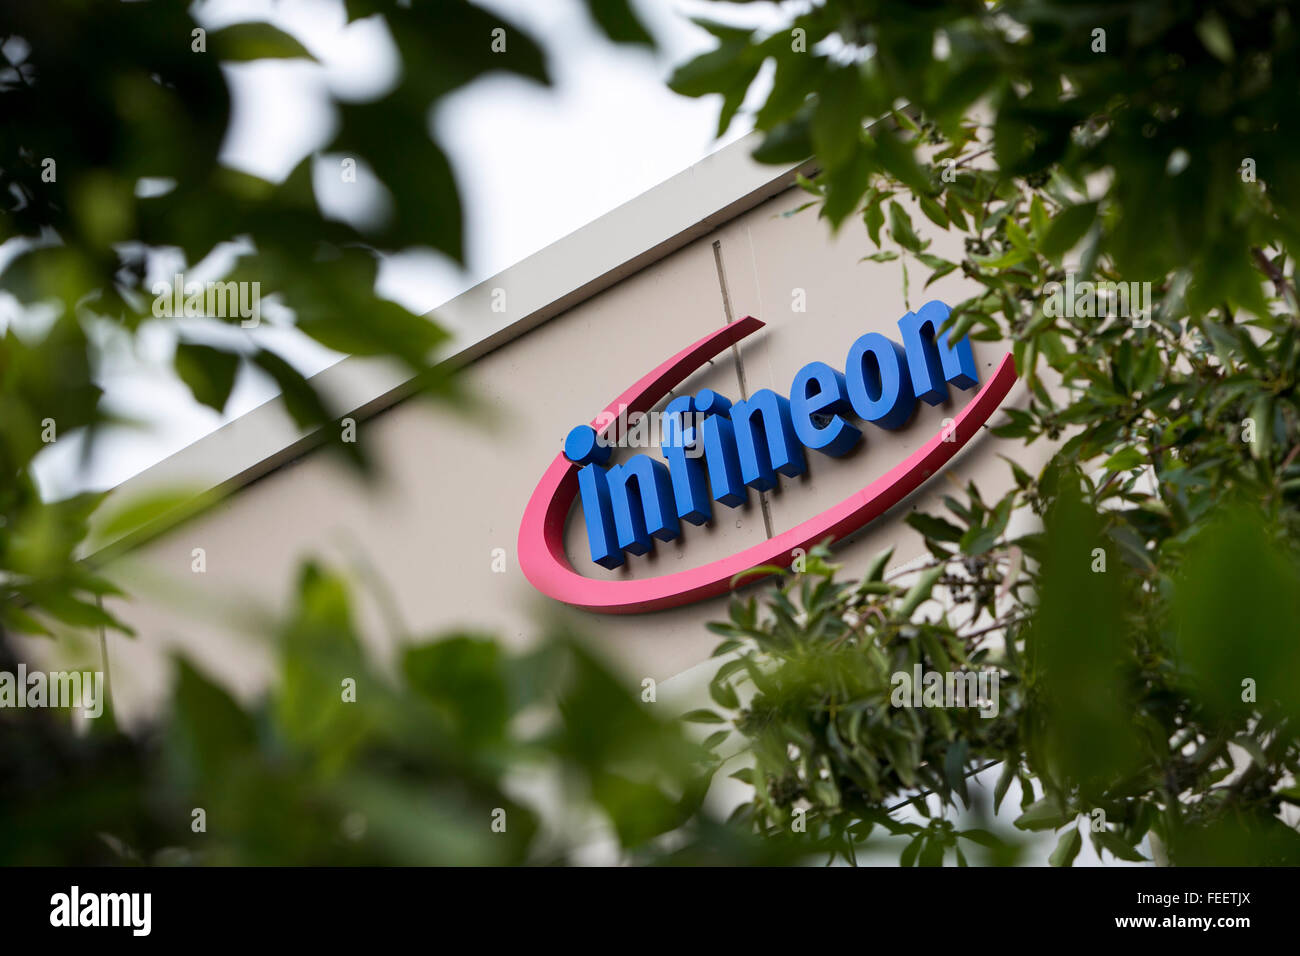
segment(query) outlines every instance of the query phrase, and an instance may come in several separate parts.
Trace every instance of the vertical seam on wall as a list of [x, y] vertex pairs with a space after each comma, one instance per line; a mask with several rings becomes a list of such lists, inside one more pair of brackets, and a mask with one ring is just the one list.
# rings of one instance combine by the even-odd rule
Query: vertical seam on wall
[[[761, 287], [757, 287], [757, 278], [759, 274], [759, 268], [751, 228], [748, 222], [745, 226], [745, 236], [750, 254], [751, 265], [756, 281], [756, 294], [758, 301], [759, 310], [764, 310], [764, 304], [762, 300]], [[770, 381], [776, 379], [772, 365], [771, 353], [769, 350], [767, 362]]]
[[[734, 318], [724, 264], [721, 251], [721, 239], [715, 239], [712, 244], [716, 269], [726, 322], [731, 325]], [[743, 360], [738, 345], [732, 345], [731, 350], [735, 366], [742, 401], [749, 399]], [[759, 502], [766, 535], [769, 540], [774, 535], [769, 503], [765, 492], [759, 492]]]

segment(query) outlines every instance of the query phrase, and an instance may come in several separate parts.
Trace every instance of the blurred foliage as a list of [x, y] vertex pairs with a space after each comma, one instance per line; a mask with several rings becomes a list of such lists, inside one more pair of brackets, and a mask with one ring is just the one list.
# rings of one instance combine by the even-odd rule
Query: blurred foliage
[[[861, 123], [887, 116], [904, 103], [923, 112], [949, 142], [960, 142], [972, 114], [986, 112], [987, 147], [1005, 178], [1041, 179], [1058, 170], [1079, 183], [1101, 173], [1092, 204], [1081, 204], [1065, 225], [1077, 238], [1095, 227], [1098, 249], [1130, 280], [1162, 280], [1175, 271], [1195, 278], [1191, 294], [1198, 309], [1231, 303], [1259, 309], [1263, 305], [1251, 264], [1254, 249], [1300, 237], [1300, 170], [1289, 148], [1299, 130], [1289, 102], [1300, 80], [1300, 35], [1293, 5], [1282, 0], [1158, 1], [1118, 4], [1077, 3], [1070, 0], [941, 0], [903, 4], [871, 0], [825, 0], [791, 17], [786, 27], [766, 33], [700, 19], [719, 41], [717, 47], [677, 69], [672, 88], [687, 95], [722, 94], [722, 129], [730, 123], [764, 64], [774, 63], [774, 85], [754, 114], [755, 123], [766, 135], [755, 155], [774, 162], [796, 162], [815, 154], [821, 167], [826, 216], [837, 226], [858, 210], [873, 174], [885, 170], [918, 194], [941, 199], [937, 181], [917, 160], [914, 141], [885, 126], [864, 134]], [[1268, 193], [1238, 175], [1249, 158]]]
[[[6, 634], [122, 628], [99, 604], [114, 589], [76, 556], [101, 495], [46, 503], [32, 480], [32, 460], [51, 442], [81, 434], [88, 450], [107, 423], [97, 379], [107, 330], [133, 338], [152, 322], [176, 326], [175, 370], [199, 402], [222, 411], [241, 368], [256, 367], [281, 389], [289, 412], [304, 429], [327, 425], [337, 417], [330, 399], [255, 333], [214, 336], [154, 313], [151, 265], [158, 253], [180, 254], [186, 272], [236, 252], [225, 281], [251, 282], [290, 311], [295, 327], [321, 344], [349, 354], [385, 356], [403, 362], [427, 392], [448, 397], [454, 387], [436, 365], [445, 333], [436, 323], [375, 295], [379, 255], [424, 246], [460, 262], [464, 229], [459, 190], [429, 119], [439, 100], [492, 71], [549, 84], [547, 56], [527, 31], [464, 0], [346, 0], [347, 19], [380, 18], [402, 61], [393, 89], [368, 102], [326, 94], [336, 123], [330, 138], [277, 183], [226, 166], [219, 153], [230, 122], [229, 68], [267, 58], [312, 59], [304, 45], [264, 22], [204, 30], [187, 3], [50, 1], [4, 5], [0, 18], [0, 240], [7, 243], [0, 288], [25, 319], [4, 329], [0, 363], [0, 671], [18, 666]], [[380, 674], [362, 653], [343, 580], [309, 564], [279, 638], [279, 678], [261, 699], [241, 702], [182, 660], [165, 715], [127, 736], [109, 716], [74, 731], [67, 713], [42, 709], [0, 710], [0, 863], [561, 863], [602, 835], [602, 813], [617, 846], [648, 861], [664, 857], [655, 839], [684, 823], [711, 834], [722, 825], [697, 812], [715, 761], [676, 724], [662, 722], [571, 637], [553, 636], [526, 655], [508, 655], [489, 638], [467, 635], [413, 641], [394, 675]], [[389, 195], [391, 215], [356, 226], [323, 216], [312, 183], [314, 163], [333, 170], [346, 158], [371, 172]], [[109, 538], [194, 509], [195, 500], [173, 494], [130, 504], [99, 530]], [[626, 0], [589, 0], [590, 17], [610, 41], [641, 45], [653, 42]], [[778, 849], [740, 836], [728, 838], [727, 858], [773, 861]], [[559, 813], [557, 807], [587, 806], [579, 828]], [[320, 432], [351, 457], [361, 446], [338, 443], [339, 429]], [[355, 680], [356, 702], [345, 701], [343, 681]], [[538, 779], [560, 795], [533, 794]], [[243, 316], [205, 316], [234, 326]], [[207, 830], [191, 828], [200, 807]]]
[[[811, 853], [816, 848], [853, 863], [873, 833], [907, 837], [901, 858], [904, 865], [938, 863], [948, 854], [963, 866], [972, 847], [992, 862], [1013, 863], [1020, 849], [976, 825], [959, 830], [925, 798], [933, 796], [942, 810], [966, 808], [978, 819], [988, 810], [971, 796], [966, 777], [994, 761], [1018, 758], [1018, 726], [1023, 717], [1023, 690], [1016, 667], [983, 634], [963, 636], [944, 614], [932, 621], [923, 610], [937, 587], [948, 589], [959, 609], [982, 582], [935, 563], [905, 587], [884, 578], [892, 549], [879, 554], [860, 582], [839, 581], [824, 545], [807, 554], [803, 570], [763, 596], [732, 600], [730, 621], [710, 624], [710, 630], [726, 638], [713, 653], [727, 658], [710, 685], [710, 695], [721, 711], [733, 711], [747, 763], [731, 775], [755, 788], [753, 801], [738, 807], [732, 821], [771, 838], [798, 834]], [[996, 668], [1002, 681], [998, 713], [980, 716], [973, 683], [961, 706], [912, 707], [912, 680], [918, 666], [921, 672], [989, 674]], [[723, 725], [725, 717], [712, 709], [686, 715], [688, 720]], [[732, 735], [722, 728], [712, 742], [718, 747]], [[992, 808], [996, 812], [1006, 791], [1001, 787]], [[924, 822], [904, 818], [920, 814]]]
[[[993, 430], [1002, 438], [1053, 442], [1053, 457], [1038, 476], [1010, 461], [1015, 489], [992, 505], [972, 486], [963, 500], [945, 496], [947, 515], [910, 515], [953, 599], [939, 622], [917, 622], [906, 591], [870, 578], [854, 586], [836, 582], [824, 563], [769, 597], [767, 615], [738, 600], [726, 625], [736, 656], [718, 673], [754, 682], [749, 704], [721, 695], [754, 758], [752, 824], [761, 832], [788, 826], [791, 807], [805, 809], [848, 858], [898, 798], [924, 792], [953, 807], [959, 777], [986, 758], [1003, 760], [996, 801], [1017, 777], [1025, 799], [1020, 829], [1062, 831], [1053, 864], [1071, 864], [1086, 833], [1098, 851], [1134, 861], [1147, 834], [1171, 863], [1300, 863], [1297, 719], [1300, 650], [1291, 631], [1300, 609], [1300, 406], [1293, 252], [1300, 220], [1300, 166], [1292, 155], [1297, 34], [1292, 5], [1278, 2], [1085, 4], [1046, 1], [902, 4], [826, 0], [764, 35], [733, 25], [707, 24], [719, 45], [677, 70], [672, 86], [686, 95], [720, 94], [725, 129], [764, 63], [775, 60], [774, 84], [756, 108], [760, 159], [784, 163], [815, 155], [816, 174], [800, 181], [835, 229], [859, 215], [881, 262], [899, 262], [905, 297], [949, 274], [965, 275], [981, 291], [954, 307], [948, 334], [1010, 343], [1030, 398]], [[885, 707], [882, 680], [918, 661], [938, 671], [983, 664], [1000, 672], [1003, 708], [996, 720], [957, 723], [947, 710], [899, 711]], [[1151, 283], [1150, 311], [1138, 315], [1113, 294], [1063, 310], [1050, 307], [1065, 282]], [[913, 837], [902, 862], [940, 862], [963, 845], [946, 822]], [[964, 255], [957, 262], [934, 254], [912, 217], [964, 238]], [[1042, 531], [1011, 536], [1008, 522], [1018, 511], [1038, 517]]]
[[[469, 634], [412, 641], [399, 656], [395, 675], [381, 674], [361, 647], [346, 581], [311, 563], [301, 570], [295, 602], [277, 635], [279, 677], [263, 697], [243, 704], [182, 660], [169, 713], [132, 737], [123, 736], [108, 719], [95, 720], [84, 735], [69, 735], [66, 714], [42, 709], [0, 721], [0, 862], [26, 864], [79, 862], [179, 864], [490, 864], [570, 862], [610, 831], [617, 847], [646, 861], [668, 860], [677, 847], [659, 847], [654, 839], [690, 820], [697, 830], [721, 829], [699, 807], [717, 762], [674, 721], [660, 719], [579, 643], [556, 633], [525, 654], [508, 655], [490, 638]], [[776, 859], [776, 849], [735, 833], [728, 848], [730, 858]]]
[[[401, 62], [392, 89], [369, 101], [346, 100], [321, 85], [335, 123], [330, 140], [303, 158], [281, 183], [266, 181], [221, 162], [232, 110], [227, 72], [253, 60], [314, 58], [308, 48], [266, 22], [242, 22], [208, 30], [195, 17], [202, 6], [162, 0], [87, 3], [80, 0], [46, 0], [0, 7], [0, 216], [0, 292], [28, 321], [6, 326], [0, 348], [0, 627], [43, 634], [40, 614], [72, 626], [116, 626], [97, 601], [110, 587], [73, 560], [100, 496], [89, 495], [58, 503], [42, 502], [33, 482], [31, 462], [49, 443], [80, 436], [89, 457], [100, 429], [114, 422], [104, 411], [98, 375], [106, 342], [160, 322], [177, 330], [174, 369], [198, 402], [222, 411], [241, 368], [255, 369], [277, 385], [294, 420], [358, 465], [366, 466], [362, 443], [343, 441], [339, 409], [239, 315], [157, 316], [153, 304], [175, 276], [155, 277], [158, 254], [180, 255], [182, 275], [202, 267], [213, 281], [257, 283], [261, 296], [289, 309], [296, 328], [322, 345], [348, 354], [386, 356], [403, 363], [428, 395], [454, 397], [454, 383], [436, 363], [447, 333], [434, 321], [375, 294], [380, 255], [419, 246], [462, 261], [463, 221], [459, 189], [443, 149], [431, 135], [430, 113], [439, 100], [488, 73], [501, 72], [549, 85], [546, 54], [526, 30], [465, 0], [346, 0], [346, 22], [373, 17], [392, 35]], [[360, 226], [324, 216], [313, 187], [313, 167], [339, 174], [344, 159], [373, 174], [387, 194], [391, 213]], [[642, 44], [650, 40], [624, 0], [591, 0], [593, 22], [613, 41]], [[135, 517], [145, 523], [179, 504], [161, 499], [138, 506]], [[226, 275], [213, 274], [226, 255], [234, 260]]]
[[[945, 515], [909, 515], [932, 560], [906, 574], [889, 573], [887, 552], [861, 581], [841, 582], [823, 549], [778, 588], [733, 602], [709, 709], [686, 715], [708, 733], [702, 744], [649, 710], [579, 644], [561, 635], [518, 657], [472, 634], [410, 647], [394, 675], [378, 674], [359, 649], [344, 581], [310, 564], [280, 635], [281, 679], [259, 701], [241, 702], [183, 663], [167, 717], [142, 736], [122, 736], [107, 719], [78, 735], [50, 711], [0, 712], [0, 844], [5, 862], [567, 862], [592, 838], [547, 819], [531, 771], [559, 786], [561, 807], [590, 807], [629, 860], [670, 863], [854, 860], [884, 834], [905, 838], [901, 863], [1016, 862], [1020, 848], [989, 832], [970, 774], [1000, 762], [993, 809], [1020, 783], [1020, 830], [1061, 832], [1052, 863], [1071, 864], [1086, 837], [1105, 858], [1140, 859], [1147, 844], [1175, 863], [1297, 863], [1299, 659], [1288, 627], [1297, 619], [1300, 421], [1293, 258], [1300, 170], [1289, 154], [1297, 30], [1287, 3], [825, 2], [771, 34], [709, 23], [719, 46], [678, 70], [672, 86], [687, 95], [721, 95], [725, 130], [766, 62], [775, 61], [774, 84], [756, 111], [762, 160], [817, 159], [810, 200], [836, 229], [859, 215], [881, 262], [898, 262], [905, 292], [958, 272], [980, 289], [954, 309], [950, 335], [1010, 342], [1030, 396], [996, 430], [1004, 438], [1055, 443], [1051, 463], [1036, 476], [1012, 462], [1013, 491], [993, 502], [974, 487], [945, 499]], [[3, 236], [30, 242], [0, 278], [23, 306], [55, 305], [40, 335], [7, 330], [0, 355], [3, 629], [39, 632], [47, 618], [76, 627], [111, 627], [96, 599], [110, 587], [72, 557], [97, 499], [41, 502], [29, 472], [48, 418], [62, 435], [103, 425], [92, 331], [103, 323], [134, 333], [146, 319], [148, 251], [178, 248], [191, 266], [228, 241], [245, 240], [231, 279], [259, 282], [292, 309], [299, 329], [333, 349], [398, 358], [440, 394], [451, 388], [430, 369], [442, 332], [373, 293], [377, 254], [418, 244], [460, 257], [461, 208], [445, 155], [428, 134], [428, 109], [442, 96], [491, 69], [545, 81], [545, 55], [508, 23], [509, 54], [489, 54], [496, 17], [466, 3], [347, 3], [349, 16], [383, 15], [404, 61], [399, 85], [372, 103], [334, 102], [340, 125], [320, 154], [357, 156], [393, 196], [394, 217], [364, 230], [321, 217], [306, 160], [282, 183], [266, 183], [218, 162], [230, 104], [220, 62], [311, 54], [265, 24], [211, 31], [205, 54], [193, 51], [190, 14], [164, 2], [79, 4], [6, 5], [1, 68]], [[185, 339], [176, 366], [198, 401], [222, 408], [241, 361], [272, 375], [304, 426], [330, 422], [329, 399], [254, 338], [238, 349]], [[915, 668], [999, 674], [998, 715], [961, 707], [893, 707], [892, 676]], [[1074, 279], [1153, 283], [1150, 323], [1112, 314], [1050, 314], [1046, 288]], [[728, 823], [712, 819], [701, 800], [713, 774], [738, 756], [754, 797]], [[616, 42], [647, 42], [625, 1], [590, 0], [591, 15]], [[965, 239], [960, 260], [935, 256], [913, 215]], [[1042, 531], [1008, 532], [1022, 513], [1041, 518]], [[207, 833], [189, 829], [193, 807], [206, 809]], [[341, 699], [343, 679], [356, 679], [356, 703]]]
[[[1277, 533], [1257, 506], [1238, 500], [1216, 510], [1183, 547], [1166, 539], [1148, 569], [1095, 563], [1118, 552], [1113, 535], [1124, 524], [1089, 499], [1086, 479], [1053, 463], [1043, 478], [1057, 484], [1042, 531], [1000, 539], [980, 550], [940, 542], [977, 539], [1026, 489], [1013, 490], [993, 508], [985, 508], [972, 484], [965, 503], [949, 498], [953, 520], [913, 512], [908, 523], [925, 528], [932, 557], [923, 567], [885, 574], [893, 549], [880, 554], [861, 581], [841, 581], [824, 545], [812, 550], [801, 571], [759, 598], [733, 598], [730, 620], [709, 625], [725, 638], [713, 655], [724, 659], [709, 688], [715, 707], [685, 717], [717, 729], [706, 743], [745, 764], [731, 775], [754, 787], [754, 797], [732, 817], [744, 830], [798, 841], [851, 863], [881, 835], [904, 836], [902, 865], [967, 864], [972, 843], [987, 851], [983, 861], [1004, 864], [1022, 859], [1023, 847], [982, 825], [988, 810], [967, 778], [1000, 762], [991, 808], [997, 813], [1013, 781], [1020, 785], [1022, 831], [1062, 830], [1053, 864], [1072, 863], [1085, 832], [1099, 855], [1140, 862], [1148, 833], [1169, 861], [1184, 865], [1300, 864], [1300, 835], [1279, 813], [1300, 804], [1299, 690], [1300, 652], [1288, 627], [1300, 610], [1300, 553], [1294, 537]], [[997, 673], [996, 708], [946, 698], [919, 708], [892, 692], [915, 668], [942, 676]]]

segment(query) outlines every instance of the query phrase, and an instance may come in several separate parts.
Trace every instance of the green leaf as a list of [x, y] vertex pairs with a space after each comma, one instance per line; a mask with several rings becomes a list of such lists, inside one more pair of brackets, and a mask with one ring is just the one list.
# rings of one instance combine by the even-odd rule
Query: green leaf
[[96, 541], [111, 542], [123, 536], [148, 527], [156, 522], [186, 513], [211, 496], [205, 494], [203, 489], [189, 488], [175, 488], [149, 492], [135, 497], [122, 504], [114, 503], [111, 511], [106, 510], [102, 519], [97, 513], [93, 536]]
[[862, 137], [858, 74], [855, 67], [847, 66], [828, 72], [821, 85], [812, 118], [811, 131], [815, 154], [827, 169], [833, 170], [845, 164], [849, 160]]
[[1049, 865], [1056, 867], [1070, 867], [1077, 856], [1082, 846], [1082, 838], [1077, 826], [1073, 826], [1063, 832], [1054, 851], [1049, 858]]
[[1016, 760], [1004, 760], [1002, 771], [995, 787], [993, 808], [996, 815], [1001, 803], [1005, 797], [1011, 782], [1016, 777], [1017, 765]]
[[1030, 204], [1030, 221], [1033, 234], [1036, 240], [1041, 241], [1046, 234], [1049, 226], [1049, 217], [1040, 196], [1035, 193]]
[[[441, 147], [430, 139], [426, 116], [427, 104], [415, 90], [402, 86], [379, 100], [362, 103], [340, 103], [338, 107], [341, 123], [339, 134], [329, 151], [367, 159], [377, 178], [396, 199], [391, 216], [373, 237], [391, 249], [423, 244], [445, 253], [460, 264], [464, 260], [463, 219], [460, 197], [452, 167]], [[402, 142], [402, 149], [392, 149], [389, 143]], [[362, 317], [354, 315], [348, 319], [359, 323]]]
[[1093, 831], [1092, 836], [1100, 847], [1110, 852], [1119, 859], [1131, 862], [1144, 862], [1148, 859], [1145, 857], [1116, 833], [1109, 830]]
[[727, 739], [731, 734], [731, 730], [719, 730], [710, 735], [702, 742], [702, 746], [707, 750], [713, 750]]
[[877, 554], [873, 559], [866, 573], [863, 578], [863, 582], [872, 582], [881, 580], [888, 563], [892, 556], [894, 551], [894, 547], [890, 546]]
[[268, 23], [262, 22], [244, 22], [208, 32], [207, 42], [212, 55], [222, 61], [250, 61], [262, 59], [315, 59], [298, 40]]
[[1258, 767], [1266, 770], [1271, 764], [1261, 745], [1255, 738], [1243, 734], [1233, 738], [1231, 742], [1246, 751]]
[[957, 269], [957, 263], [945, 263], [934, 270], [925, 282], [923, 288], [927, 288], [932, 284]]
[[[928, 196], [932, 188], [928, 175], [916, 160], [913, 143], [905, 142], [885, 121], [874, 125], [871, 131], [871, 141], [874, 145], [875, 159], [892, 177], [904, 184], [920, 202], [922, 196]], [[904, 113], [896, 112], [891, 115], [905, 125], [910, 122]], [[946, 216], [939, 211], [940, 224], [947, 228]]]
[[750, 578], [772, 575], [788, 575], [792, 572], [787, 568], [777, 565], [759, 565], [739, 572], [731, 578], [730, 582], [733, 587], [737, 584]]
[[1075, 246], [1088, 230], [1096, 218], [1097, 202], [1079, 204], [1068, 207], [1054, 218], [1040, 244], [1039, 250], [1041, 254], [1058, 263], [1061, 257]]
[[881, 202], [877, 201], [868, 205], [864, 213], [865, 224], [869, 235], [875, 245], [880, 247], [880, 230], [884, 222], [885, 217]]
[[189, 388], [195, 399], [219, 412], [223, 411], [233, 388], [240, 361], [240, 355], [206, 345], [193, 343], [180, 343], [177, 347], [175, 357], [175, 367], [178, 374]]
[[1030, 240], [1028, 234], [1014, 220], [1007, 218], [1004, 226], [1007, 237], [1015, 248], [1026, 252], [1030, 251]]
[[1005, 843], [987, 830], [979, 828], [974, 828], [958, 832], [957, 836], [982, 846], [992, 849], [1001, 849], [1005, 847]]
[[1011, 469], [1018, 488], [1022, 490], [1027, 488], [1032, 484], [1033, 480], [1032, 476], [1022, 467], [1018, 463], [1004, 455], [998, 455], [1007, 462]]
[[653, 37], [644, 27], [636, 15], [629, 0], [588, 0], [587, 5], [592, 16], [612, 42], [650, 46], [654, 45]]
[[921, 512], [912, 512], [905, 519], [906, 523], [926, 536], [940, 541], [955, 542], [961, 540], [963, 533], [962, 529], [944, 519]]
[[0, 606], [0, 619], [7, 630], [25, 635], [43, 637], [54, 637], [55, 633], [36, 617], [14, 603], [8, 602]]
[[280, 389], [286, 407], [296, 424], [303, 428], [321, 424], [330, 420], [332, 416], [315, 389], [304, 376], [278, 355], [266, 350], [260, 350], [251, 357], [252, 362], [269, 375]]
[[1062, 826], [1067, 822], [1068, 818], [1060, 809], [1053, 798], [1046, 796], [1031, 804], [1014, 822], [1014, 826], [1022, 830], [1037, 831], [1050, 829], [1054, 830]]
[[1141, 467], [1146, 464], [1146, 457], [1140, 450], [1134, 447], [1125, 447], [1112, 454], [1105, 462], [1104, 467], [1110, 471], [1119, 472]]
[[945, 568], [940, 565], [922, 572], [917, 581], [907, 593], [895, 610], [895, 617], [900, 620], [910, 620], [912, 615], [916, 610], [930, 595], [934, 586], [943, 575]]
[[[711, 697], [719, 706], [733, 710], [738, 708], [740, 704], [738, 696], [734, 688], [728, 682], [715, 680], [709, 684], [709, 692]], [[744, 662], [731, 662], [739, 664]]]
[[950, 224], [949, 218], [943, 208], [934, 199], [927, 195], [921, 194], [916, 197], [924, 216], [942, 228], [947, 229]]
[[944, 777], [951, 791], [961, 798], [962, 802], [969, 808], [970, 802], [964, 770], [969, 754], [969, 742], [963, 738], [958, 738], [949, 745], [945, 754], [944, 769]]
[[226, 769], [237, 765], [238, 760], [254, 746], [256, 730], [251, 718], [225, 690], [204, 676], [187, 662], [182, 659], [178, 664], [171, 718], [165, 723], [164, 746], [174, 762], [174, 782], [186, 788], [217, 784]]
[[467, 635], [457, 635], [407, 649], [402, 659], [402, 670], [410, 691], [436, 706], [443, 718], [451, 724], [457, 736], [475, 748], [503, 744], [507, 735], [507, 724], [511, 715], [505, 664], [501, 648], [491, 638]]
[[921, 833], [916, 835], [903, 850], [900, 856], [899, 866], [903, 867], [911, 867], [915, 862], [926, 840], [925, 834]]
[[744, 60], [748, 47], [746, 36], [729, 40], [681, 65], [673, 73], [668, 84], [672, 90], [680, 95], [696, 97], [725, 92], [748, 74], [749, 64]]
[[767, 132], [763, 140], [754, 150], [753, 157], [758, 163], [780, 165], [804, 161], [813, 155], [813, 149], [809, 121], [807, 115], [801, 115], [779, 124]]
[[962, 552], [974, 556], [983, 554], [994, 547], [1006, 528], [1014, 502], [1014, 496], [1008, 496], [1003, 498], [989, 515], [988, 524], [981, 526], [973, 526], [962, 535], [960, 545]]
[[1195, 25], [1196, 32], [1207, 50], [1218, 59], [1225, 63], [1230, 63], [1234, 58], [1234, 47], [1227, 27], [1222, 18], [1216, 13], [1212, 11], [1201, 18]]
[[942, 866], [944, 847], [943, 843], [937, 838], [932, 838], [927, 840], [919, 857], [918, 865], [926, 867], [935, 867]]
[[922, 252], [923, 245], [913, 228], [911, 218], [904, 208], [895, 200], [891, 200], [889, 204], [889, 218], [891, 235], [897, 243], [912, 252]]

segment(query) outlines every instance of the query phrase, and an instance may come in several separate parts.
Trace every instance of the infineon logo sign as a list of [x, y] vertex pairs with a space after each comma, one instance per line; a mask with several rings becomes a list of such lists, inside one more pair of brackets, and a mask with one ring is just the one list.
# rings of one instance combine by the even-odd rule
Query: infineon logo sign
[[949, 384], [965, 391], [980, 384], [969, 338], [953, 343], [938, 331], [951, 312], [944, 303], [933, 301], [898, 320], [902, 345], [879, 333], [866, 333], [849, 346], [843, 371], [824, 362], [811, 362], [796, 373], [787, 397], [766, 388], [735, 404], [711, 389], [673, 399], [664, 414], [681, 427], [667, 429], [662, 461], [641, 453], [619, 465], [607, 465], [612, 450], [600, 438], [620, 412], [647, 412], [690, 374], [719, 353], [763, 326], [750, 316], [711, 333], [642, 377], [589, 424], [574, 427], [526, 506], [518, 541], [520, 565], [532, 585], [557, 600], [592, 610], [621, 614], [678, 606], [728, 591], [735, 575], [760, 565], [789, 566], [795, 549], [846, 536], [889, 509], [936, 472], [970, 439], [1004, 399], [1017, 376], [1010, 353], [952, 422], [889, 472], [823, 513], [761, 543], [701, 567], [645, 579], [597, 580], [576, 573], [564, 549], [564, 528], [573, 502], [580, 498], [592, 561], [608, 569], [622, 566], [626, 554], [645, 554], [654, 540], [671, 541], [680, 534], [682, 521], [700, 525], [712, 518], [715, 503], [734, 508], [747, 501], [749, 491], [775, 488], [779, 474], [795, 478], [807, 469], [806, 449], [839, 458], [852, 449], [863, 435], [851, 417], [887, 429], [901, 429], [911, 417], [918, 399], [935, 406], [949, 397]]

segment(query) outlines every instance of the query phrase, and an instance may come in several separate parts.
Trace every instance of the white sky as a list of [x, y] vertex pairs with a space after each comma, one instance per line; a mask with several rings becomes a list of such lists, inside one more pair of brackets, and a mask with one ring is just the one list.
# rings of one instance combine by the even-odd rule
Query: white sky
[[[723, 142], [714, 139], [719, 100], [679, 98], [664, 85], [673, 66], [712, 46], [712, 38], [687, 18], [702, 13], [721, 19], [728, 8], [691, 0], [637, 0], [637, 8], [662, 47], [657, 53], [609, 44], [600, 37], [578, 0], [478, 0], [529, 30], [548, 54], [554, 85], [548, 89], [505, 75], [488, 76], [441, 102], [432, 120], [458, 175], [466, 217], [467, 270], [462, 272], [431, 250], [407, 252], [384, 261], [378, 292], [422, 314], [661, 182], [746, 132], [749, 123], [742, 115]], [[371, 19], [346, 25], [341, 0], [208, 0], [195, 8], [200, 22], [211, 28], [246, 19], [269, 20], [299, 38], [320, 62], [266, 61], [227, 68], [235, 102], [222, 160], [233, 166], [276, 181], [331, 138], [334, 119], [325, 90], [347, 99], [373, 99], [397, 81], [398, 57], [385, 27]], [[112, 487], [274, 396], [275, 388], [259, 374], [242, 369], [224, 417], [196, 403], [168, 367], [175, 340], [170, 320], [146, 324], [137, 340], [111, 334], [100, 376], [110, 410], [139, 424], [104, 433], [85, 468], [80, 467], [83, 450], [74, 435], [53, 445], [37, 459], [35, 473], [46, 498], [58, 498], [82, 489]], [[310, 375], [340, 358], [287, 329], [263, 328], [257, 331]], [[327, 212], [343, 217], [364, 214], [366, 189], [342, 188], [334, 176], [316, 177], [318, 195]], [[229, 250], [185, 271], [186, 282], [217, 278], [230, 260]], [[774, 24], [783, 20], [777, 7], [758, 3], [742, 13]], [[181, 262], [154, 261], [148, 282], [171, 278]]]

